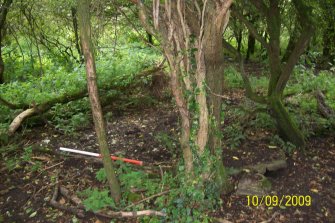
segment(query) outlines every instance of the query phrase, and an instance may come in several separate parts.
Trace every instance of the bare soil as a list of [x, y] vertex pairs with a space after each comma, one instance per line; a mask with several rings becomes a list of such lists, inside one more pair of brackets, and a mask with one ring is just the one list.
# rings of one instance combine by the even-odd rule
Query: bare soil
[[[50, 152], [44, 152], [39, 149], [33, 150], [32, 161], [22, 162], [12, 171], [8, 171], [5, 167], [5, 163], [1, 162], [0, 207], [0, 222], [71, 222], [75, 215], [61, 211], [50, 206], [49, 202], [51, 198], [55, 184], [55, 176], [59, 176], [60, 183], [72, 192], [81, 191], [90, 187], [104, 187], [95, 178], [95, 173], [102, 165], [87, 159], [80, 159], [73, 157], [68, 157], [58, 151], [60, 146], [94, 152], [98, 151], [93, 126], [91, 125], [70, 135], [64, 135], [47, 126], [37, 127], [20, 135], [20, 146], [9, 155], [14, 156], [19, 154], [22, 149], [31, 145], [35, 148], [48, 148]], [[312, 205], [308, 207], [276, 207], [270, 208], [263, 205], [256, 207], [248, 206], [246, 196], [239, 196], [234, 193], [222, 196], [223, 203], [221, 207], [213, 211], [213, 216], [235, 222], [335, 222], [335, 185], [334, 181], [335, 173], [335, 135], [310, 138], [305, 151], [298, 151], [289, 157], [284, 157], [289, 165], [284, 170], [266, 174], [272, 185], [270, 195], [308, 195], [312, 197]], [[160, 106], [149, 108], [143, 108], [139, 110], [128, 110], [121, 112], [113, 113], [107, 121], [108, 131], [108, 136], [111, 154], [144, 161], [146, 166], [152, 166], [163, 163], [168, 165], [176, 161], [178, 141], [173, 141], [173, 146], [168, 148], [160, 139], [165, 135], [173, 139], [178, 139], [178, 115], [172, 106]], [[260, 129], [249, 130], [241, 146], [236, 149], [231, 149], [226, 145], [223, 152], [223, 158], [225, 166], [238, 168], [247, 165], [260, 163], [270, 159], [276, 159], [282, 148], [274, 148], [270, 141], [271, 132]], [[99, 218], [93, 215], [88, 215], [79, 222], [109, 222], [108, 220]], [[38, 162], [42, 162], [39, 171], [33, 172], [31, 167]], [[231, 178], [231, 182], [238, 184], [239, 176]], [[58, 201], [67, 205], [68, 201], [62, 199]], [[135, 219], [128, 222], [137, 222]], [[240, 99], [232, 98], [232, 101]]]

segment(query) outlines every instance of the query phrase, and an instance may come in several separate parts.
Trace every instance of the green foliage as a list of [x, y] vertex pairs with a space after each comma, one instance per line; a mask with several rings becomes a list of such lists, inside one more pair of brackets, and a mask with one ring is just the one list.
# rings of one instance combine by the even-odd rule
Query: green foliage
[[225, 85], [229, 88], [242, 88], [244, 87], [242, 78], [240, 73], [232, 66], [228, 66], [225, 70], [224, 72], [225, 78]]
[[156, 140], [162, 145], [166, 148], [173, 154], [175, 154], [176, 150], [176, 140], [173, 138], [168, 134], [164, 132], [158, 132], [155, 136], [155, 140]]
[[286, 142], [277, 135], [274, 135], [272, 138], [271, 143], [276, 145], [282, 149], [283, 149], [284, 152], [289, 155], [293, 155], [291, 154], [296, 150], [296, 146], [293, 144], [289, 142]]
[[226, 142], [231, 148], [235, 148], [239, 147], [241, 143], [245, 138], [245, 136], [243, 132], [243, 128], [241, 127], [240, 123], [234, 123], [223, 129], [225, 130], [223, 130], [226, 141]]
[[86, 198], [83, 202], [84, 205], [86, 210], [98, 211], [104, 208], [109, 207], [115, 208], [115, 203], [111, 197], [108, 195], [109, 191], [107, 190], [103, 190], [99, 191], [98, 189], [87, 189], [82, 192], [79, 193], [80, 196]]
[[32, 172], [39, 171], [42, 165], [41, 161], [36, 161], [32, 162], [32, 160], [33, 150], [31, 146], [23, 148], [23, 150], [20, 150], [18, 146], [15, 144], [11, 144], [6, 146], [1, 147], [0, 152], [2, 156], [3, 161], [4, 161], [6, 166], [9, 171], [12, 171], [18, 168], [22, 167], [23, 162], [28, 164], [25, 168]]
[[89, 126], [90, 122], [89, 109], [89, 103], [87, 98], [85, 98], [74, 102], [70, 102], [66, 104], [57, 104], [51, 109], [49, 113], [53, 116], [52, 117], [51, 123], [58, 129], [62, 131], [67, 134], [74, 134], [76, 130]]
[[[79, 193], [85, 199], [84, 204], [87, 210], [97, 211], [107, 207], [121, 209], [126, 207], [134, 202], [140, 200], [142, 196], [146, 197], [159, 193], [163, 191], [169, 190], [169, 193], [158, 197], [147, 202], [143, 202], [131, 208], [130, 210], [134, 211], [146, 209], [151, 209], [154, 204], [155, 209], [167, 213], [167, 218], [157, 217], [144, 217], [141, 222], [160, 222], [164, 221], [171, 222], [209, 222], [210, 218], [205, 213], [218, 205], [219, 198], [217, 186], [210, 187], [213, 182], [202, 183], [203, 181], [201, 174], [202, 170], [196, 169], [196, 175], [191, 181], [189, 176], [185, 175], [183, 165], [180, 164], [176, 175], [165, 171], [163, 175], [149, 174], [139, 170], [135, 170], [129, 165], [119, 162], [117, 172], [123, 192], [121, 203], [117, 208], [109, 196], [107, 190], [89, 189]], [[101, 182], [105, 182], [106, 176], [102, 168], [96, 174], [96, 178]], [[132, 189], [144, 190], [143, 195], [141, 196], [137, 193], [131, 192]], [[206, 159], [202, 157], [204, 161]]]
[[96, 172], [96, 179], [101, 182], [106, 182], [107, 178], [106, 177], [106, 173], [104, 168], [102, 168]]
[[269, 114], [262, 112], [257, 112], [256, 114], [256, 118], [250, 121], [251, 126], [252, 126], [257, 129], [261, 128], [263, 129], [267, 129], [272, 130], [270, 129], [275, 129], [275, 125], [276, 125], [274, 120]]

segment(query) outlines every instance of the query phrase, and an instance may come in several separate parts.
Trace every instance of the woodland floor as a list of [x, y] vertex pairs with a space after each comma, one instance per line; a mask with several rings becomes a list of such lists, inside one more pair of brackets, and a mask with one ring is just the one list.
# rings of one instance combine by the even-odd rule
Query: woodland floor
[[[0, 222], [71, 222], [73, 215], [61, 211], [50, 206], [49, 201], [52, 196], [54, 188], [54, 176], [58, 174], [60, 184], [72, 192], [81, 191], [90, 187], [103, 187], [95, 178], [95, 172], [102, 167], [101, 164], [88, 159], [66, 156], [58, 151], [59, 147], [65, 147], [95, 152], [97, 148], [93, 126], [88, 126], [72, 135], [65, 135], [48, 126], [40, 126], [26, 132], [20, 136], [22, 148], [31, 145], [35, 148], [50, 148], [48, 153], [35, 149], [30, 163], [23, 162], [14, 170], [10, 172], [5, 169], [4, 163], [0, 164], [1, 177], [0, 192]], [[212, 212], [213, 216], [235, 222], [335, 222], [335, 135], [326, 135], [318, 137], [310, 138], [305, 152], [296, 152], [291, 156], [286, 158], [288, 164], [286, 168], [280, 171], [266, 174], [272, 185], [269, 195], [311, 195], [313, 204], [309, 207], [301, 207], [269, 208], [264, 205], [257, 207], [248, 207], [246, 196], [237, 195], [233, 191], [230, 195], [222, 195], [223, 202], [222, 207]], [[123, 111], [113, 111], [110, 120], [107, 125], [111, 154], [144, 161], [146, 166], [170, 165], [176, 160], [172, 154], [176, 154], [177, 141], [169, 148], [158, 140], [158, 136], [167, 135], [171, 138], [177, 138], [178, 127], [178, 115], [170, 105], [160, 105], [155, 107], [127, 109]], [[270, 138], [271, 132], [257, 129], [246, 129], [246, 138], [241, 145], [236, 149], [225, 148], [223, 154], [224, 165], [228, 167], [240, 167], [265, 161], [273, 158], [281, 148], [271, 147]], [[110, 222], [105, 219], [100, 219], [93, 215], [87, 215], [81, 222]], [[32, 172], [29, 166], [36, 161], [42, 161], [41, 172]], [[241, 94], [228, 94], [230, 100], [241, 100]], [[239, 182], [239, 177], [232, 177], [231, 181], [235, 183]], [[60, 203], [67, 204], [67, 200], [61, 199]], [[227, 116], [226, 124], [230, 121]], [[15, 150], [12, 155], [15, 156]]]

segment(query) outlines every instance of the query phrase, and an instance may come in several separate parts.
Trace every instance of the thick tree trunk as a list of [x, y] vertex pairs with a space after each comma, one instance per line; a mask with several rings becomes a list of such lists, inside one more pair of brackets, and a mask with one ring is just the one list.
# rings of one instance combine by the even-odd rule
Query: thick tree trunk
[[220, 130], [221, 122], [221, 111], [222, 99], [213, 94], [221, 95], [223, 94], [224, 70], [224, 59], [222, 43], [222, 37], [220, 33], [215, 34], [215, 30], [213, 29], [210, 35], [205, 44], [204, 48], [206, 71], [206, 82], [211, 92], [208, 93], [208, 106], [210, 118], [209, 129], [209, 136], [208, 145], [213, 155], [216, 150], [221, 148]]
[[281, 100], [279, 95], [275, 96], [269, 97], [269, 106], [271, 109], [272, 114], [271, 114], [276, 121], [279, 134], [282, 138], [291, 142], [295, 145], [299, 147], [305, 145], [305, 141], [304, 137], [295, 122], [293, 121], [288, 112], [284, 106]]
[[97, 85], [95, 61], [93, 52], [93, 46], [91, 40], [91, 34], [90, 15], [89, 8], [90, 0], [78, 0], [78, 12], [81, 42], [85, 61], [87, 78], [88, 90], [94, 123], [97, 137], [103, 161], [104, 167], [109, 185], [111, 194], [115, 202], [119, 203], [121, 197], [120, 186], [115, 174], [108, 147], [106, 129], [100, 103]]
[[171, 78], [171, 85], [176, 104], [180, 114], [182, 127], [180, 140], [184, 158], [186, 174], [193, 177], [195, 173], [199, 173], [202, 177], [204, 183], [211, 176], [216, 176], [222, 174], [216, 168], [222, 170], [220, 130], [221, 115], [221, 99], [213, 94], [222, 94], [223, 82], [223, 66], [222, 35], [229, 19], [229, 8], [232, 3], [232, 0], [220, 1], [206, 1], [199, 7], [198, 1], [166, 1], [163, 3], [158, 0], [154, 0], [152, 6], [152, 23], [148, 21], [148, 8], [144, 5], [142, 1], [137, 1], [140, 10], [139, 15], [141, 22], [147, 32], [155, 36], [159, 41], [163, 47], [165, 56], [169, 62]]

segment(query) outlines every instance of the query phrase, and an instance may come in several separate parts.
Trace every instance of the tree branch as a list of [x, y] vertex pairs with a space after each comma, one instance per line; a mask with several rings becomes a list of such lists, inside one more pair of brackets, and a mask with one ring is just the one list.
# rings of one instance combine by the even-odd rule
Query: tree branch
[[266, 17], [268, 16], [268, 8], [264, 2], [263, 0], [250, 0], [251, 3]]
[[258, 103], [263, 104], [267, 104], [266, 98], [264, 96], [256, 94], [252, 89], [252, 87], [249, 79], [246, 73], [245, 74], [244, 66], [243, 57], [233, 46], [223, 39], [223, 47], [230, 51], [232, 53], [236, 55], [239, 60], [240, 64], [240, 71], [246, 92], [246, 96], [250, 99]]
[[148, 33], [154, 36], [157, 36], [156, 32], [155, 32], [153, 27], [149, 24], [149, 22], [147, 18], [147, 13], [145, 5], [141, 2], [143, 1], [137, 1], [137, 3], [139, 10], [139, 15], [140, 21], [143, 26]]
[[284, 66], [282, 74], [279, 79], [276, 86], [276, 92], [281, 93], [285, 87], [289, 79], [291, 74], [301, 55], [305, 50], [310, 40], [313, 35], [315, 29], [314, 26], [314, 22], [312, 18], [311, 19], [312, 12], [311, 8], [307, 7], [302, 0], [293, 0], [293, 3], [295, 7], [298, 14], [299, 24], [300, 22], [301, 27], [303, 27], [303, 30], [299, 38], [296, 43], [294, 48], [289, 57], [285, 66]]
[[268, 50], [269, 50], [269, 45], [264, 38], [260, 35], [258, 33], [255, 27], [241, 14], [234, 8], [232, 10], [232, 15], [241, 21], [247, 28], [254, 37], [254, 38], [260, 42], [262, 46]]

